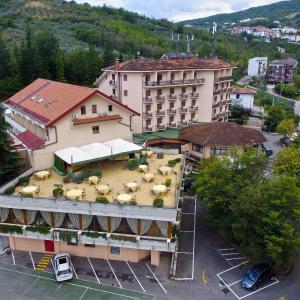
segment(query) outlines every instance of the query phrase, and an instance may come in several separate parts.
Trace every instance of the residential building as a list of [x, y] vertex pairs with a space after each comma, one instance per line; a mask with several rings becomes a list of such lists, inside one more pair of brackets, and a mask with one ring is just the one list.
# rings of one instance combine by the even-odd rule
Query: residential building
[[181, 59], [170, 59], [156, 60], [142, 59], [132, 60], [116, 64], [104, 69], [104, 73], [97, 79], [96, 84], [99, 90], [109, 95], [120, 102], [134, 108], [141, 116], [133, 119], [133, 129], [135, 133], [148, 132], [164, 130], [168, 127], [173, 128], [195, 124], [199, 122], [224, 121], [228, 121], [229, 105], [229, 95], [231, 88], [231, 84], [233, 80], [232, 73], [234, 67], [230, 64], [217, 59], [200, 59], [196, 57]]
[[11, 124], [11, 134], [22, 146], [28, 150], [29, 156], [33, 170], [42, 170], [53, 166], [53, 153], [60, 149], [73, 146], [79, 146], [95, 142], [103, 142], [111, 139], [120, 138], [131, 141], [132, 137], [132, 118], [139, 115], [139, 113], [103, 93], [98, 90], [74, 85], [42, 79], [39, 78], [3, 103], [10, 110], [5, 119]]
[[242, 126], [235, 123], [225, 122], [227, 123], [211, 123], [198, 125], [181, 129], [179, 137], [182, 140], [186, 142], [185, 149], [193, 156], [199, 158], [208, 158], [214, 155], [220, 156], [225, 154], [227, 150], [233, 147], [237, 147], [243, 151], [249, 147], [256, 147], [261, 148], [261, 145], [267, 140], [260, 131]]
[[266, 76], [267, 66], [268, 62], [268, 58], [266, 57], [255, 57], [248, 60], [248, 75], [257, 77]]
[[290, 58], [287, 59], [275, 60], [270, 63], [269, 66], [267, 74], [269, 84], [270, 83], [274, 83], [272, 84], [281, 83], [291, 83], [293, 80], [293, 76], [294, 70], [297, 65], [298, 62], [294, 59]]
[[235, 87], [237, 88], [233, 88], [232, 92], [230, 94], [230, 99], [232, 104], [236, 104], [239, 105], [248, 110], [252, 110], [253, 108], [254, 99], [256, 92], [256, 91], [246, 88], [241, 88]]

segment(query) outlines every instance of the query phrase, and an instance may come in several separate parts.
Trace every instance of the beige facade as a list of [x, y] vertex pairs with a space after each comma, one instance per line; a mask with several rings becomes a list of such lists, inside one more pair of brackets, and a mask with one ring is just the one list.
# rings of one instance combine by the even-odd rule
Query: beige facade
[[[45, 145], [41, 148], [35, 150], [29, 151], [29, 155], [33, 169], [39, 170], [53, 167], [54, 157], [53, 153], [58, 150], [74, 146], [80, 146], [96, 142], [103, 142], [117, 138], [132, 141], [132, 131], [131, 126], [132, 113], [114, 103], [107, 100], [99, 94], [96, 94], [79, 106], [56, 122], [53, 126], [46, 128], [29, 118], [16, 111], [13, 111], [13, 119], [19, 124], [45, 141]], [[100, 115], [107, 114], [107, 116], [121, 116], [114, 120], [96, 121], [92, 119]], [[73, 120], [87, 120], [90, 118], [91, 122], [75, 125]], [[82, 114], [83, 110], [82, 107], [85, 107], [85, 114]], [[94, 106], [94, 113], [92, 109]]]
[[133, 108], [142, 115], [134, 119], [133, 124], [133, 130], [137, 133], [163, 130], [169, 127], [185, 126], [191, 124], [196, 124], [200, 122], [223, 121], [228, 121], [229, 101], [229, 93], [231, 89], [232, 73], [232, 67], [221, 69], [213, 69], [207, 70], [203, 69], [140, 71], [106, 70], [104, 74], [97, 80], [97, 85], [100, 90], [127, 105]]

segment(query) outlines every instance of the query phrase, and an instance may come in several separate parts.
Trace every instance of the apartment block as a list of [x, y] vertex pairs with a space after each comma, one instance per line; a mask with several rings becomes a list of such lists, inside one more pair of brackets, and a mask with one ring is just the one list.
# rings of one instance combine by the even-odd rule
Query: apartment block
[[251, 76], [257, 76], [255, 77], [265, 76], [266, 74], [268, 61], [268, 57], [255, 57], [248, 60], [248, 75]]
[[133, 119], [133, 130], [137, 133], [158, 131], [170, 128], [186, 126], [190, 124], [196, 124], [200, 122], [206, 122], [217, 121], [222, 122], [228, 120], [229, 106], [229, 94], [231, 89], [233, 65], [217, 59], [200, 59], [196, 57], [181, 59], [163, 59], [159, 60], [139, 59], [118, 63], [104, 69], [104, 72], [96, 81], [97, 88], [110, 96], [126, 105], [133, 107], [141, 115]]
[[290, 59], [273, 60], [269, 65], [267, 76], [268, 78], [268, 82], [273, 84], [280, 83], [285, 83], [287, 84], [293, 82], [294, 70], [298, 63], [295, 59], [289, 58]]

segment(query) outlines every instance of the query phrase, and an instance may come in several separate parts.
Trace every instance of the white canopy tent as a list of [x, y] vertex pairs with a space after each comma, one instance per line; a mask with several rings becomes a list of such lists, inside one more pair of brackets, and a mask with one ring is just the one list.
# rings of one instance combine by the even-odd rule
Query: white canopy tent
[[55, 155], [70, 165], [86, 163], [100, 160], [112, 157], [119, 155], [138, 152], [142, 150], [143, 148], [134, 144], [121, 139], [116, 139], [114, 140], [108, 141], [104, 143], [94, 143], [87, 145], [79, 147], [71, 147], [56, 151]]

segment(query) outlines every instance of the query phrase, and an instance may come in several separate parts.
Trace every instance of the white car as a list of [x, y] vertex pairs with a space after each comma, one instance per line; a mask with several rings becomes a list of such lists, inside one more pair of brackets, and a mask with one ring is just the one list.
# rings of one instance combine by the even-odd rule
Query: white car
[[73, 277], [73, 273], [70, 255], [67, 253], [61, 253], [56, 255], [55, 256], [53, 262], [53, 266], [57, 282], [60, 282], [72, 279]]

